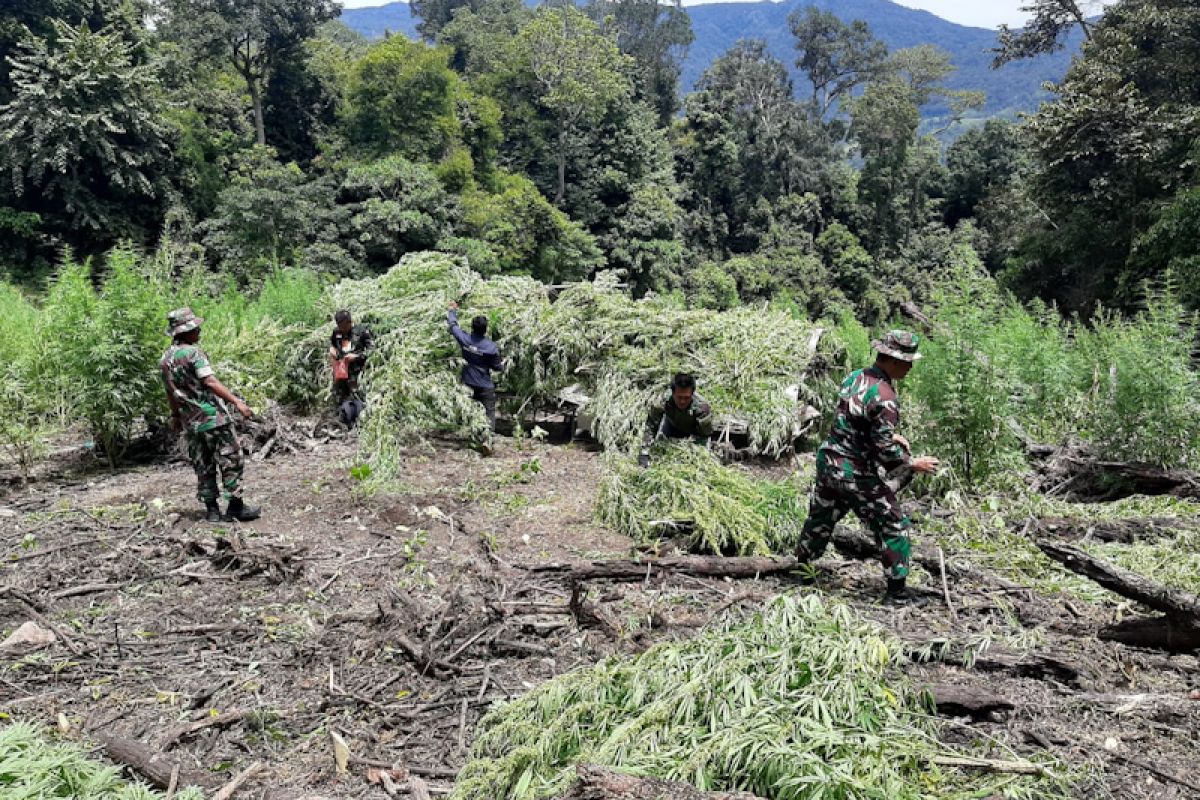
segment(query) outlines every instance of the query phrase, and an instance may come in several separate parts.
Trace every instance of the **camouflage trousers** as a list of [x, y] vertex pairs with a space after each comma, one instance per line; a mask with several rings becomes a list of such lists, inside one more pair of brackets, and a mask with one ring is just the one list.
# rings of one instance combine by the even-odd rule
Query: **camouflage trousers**
[[188, 455], [198, 478], [198, 498], [205, 503], [218, 500], [220, 493], [218, 486], [218, 474], [226, 499], [241, 498], [244, 467], [244, 456], [233, 425], [224, 425], [206, 432], [187, 434]]
[[812, 559], [819, 558], [824, 552], [832, 536], [835, 526], [847, 513], [852, 512], [869, 527], [881, 548], [881, 560], [887, 577], [898, 579], [907, 577], [911, 559], [911, 545], [909, 535], [911, 521], [903, 512], [892, 489], [879, 477], [861, 476], [848, 481], [829, 475], [819, 474], [812, 493], [808, 515], [801, 538], [802, 555]]

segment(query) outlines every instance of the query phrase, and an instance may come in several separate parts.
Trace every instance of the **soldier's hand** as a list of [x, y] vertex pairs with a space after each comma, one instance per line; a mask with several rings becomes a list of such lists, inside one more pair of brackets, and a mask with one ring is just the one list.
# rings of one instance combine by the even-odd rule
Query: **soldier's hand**
[[925, 474], [934, 474], [940, 466], [940, 462], [937, 458], [929, 456], [923, 456], [913, 460], [911, 465], [914, 472]]
[[449, 305], [449, 309], [452, 310], [456, 310], [459, 308], [459, 304], [455, 301], [451, 301]]
[[908, 440], [903, 435], [897, 434], [893, 434], [893, 442], [900, 445], [905, 451], [911, 451], [911, 446]]
[[236, 405], [237, 411], [241, 414], [244, 419], [248, 420], [253, 417], [253, 410], [243, 401], [238, 401]]

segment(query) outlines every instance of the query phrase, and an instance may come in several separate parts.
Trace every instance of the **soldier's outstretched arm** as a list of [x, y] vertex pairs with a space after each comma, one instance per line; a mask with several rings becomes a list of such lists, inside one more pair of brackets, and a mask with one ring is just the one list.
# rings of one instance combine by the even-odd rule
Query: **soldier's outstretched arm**
[[247, 419], [253, 416], [253, 412], [247, 404], [241, 399], [235, 395], [226, 387], [213, 375], [210, 375], [203, 379], [204, 385], [210, 389], [215, 395], [225, 401], [234, 405], [242, 416]]

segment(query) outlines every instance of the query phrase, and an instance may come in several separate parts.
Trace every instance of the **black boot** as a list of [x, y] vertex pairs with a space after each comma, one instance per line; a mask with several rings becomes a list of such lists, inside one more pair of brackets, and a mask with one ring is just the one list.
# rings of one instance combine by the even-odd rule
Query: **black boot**
[[216, 500], [206, 501], [206, 512], [205, 521], [211, 523], [216, 523], [221, 521], [222, 517], [219, 504]]
[[259, 518], [261, 514], [261, 509], [256, 506], [245, 505], [242, 499], [236, 497], [231, 499], [228, 506], [225, 514], [223, 520], [227, 522], [247, 522], [255, 520]]
[[919, 598], [907, 587], [905, 578], [887, 578], [887, 589], [883, 601], [885, 605], [903, 606], [908, 605], [919, 604]]

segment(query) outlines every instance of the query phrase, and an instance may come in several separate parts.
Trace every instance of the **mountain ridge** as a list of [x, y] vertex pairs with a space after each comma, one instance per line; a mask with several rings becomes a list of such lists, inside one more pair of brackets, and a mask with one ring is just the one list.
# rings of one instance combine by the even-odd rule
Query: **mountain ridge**
[[[681, 90], [690, 92], [707, 67], [740, 39], [765, 39], [771, 53], [788, 65], [801, 97], [808, 82], [794, 68], [795, 53], [787, 18], [795, 9], [810, 6], [831, 11], [844, 20], [864, 19], [875, 34], [893, 50], [929, 43], [946, 50], [957, 69], [946, 81], [948, 88], [982, 90], [987, 94], [987, 103], [977, 116], [1011, 116], [1035, 110], [1049, 96], [1042, 84], [1061, 81], [1080, 42], [1077, 35], [1064, 51], [1006, 65], [997, 71], [990, 68], [996, 31], [953, 23], [925, 10], [909, 8], [887, 0], [770, 0], [756, 3], [708, 3], [686, 7], [691, 18], [695, 39], [682, 66]], [[416, 37], [416, 22], [407, 3], [395, 2], [383, 6], [343, 10], [342, 22], [370, 39], [380, 38], [388, 32]], [[943, 114], [945, 108], [934, 105], [923, 110], [927, 120]]]

